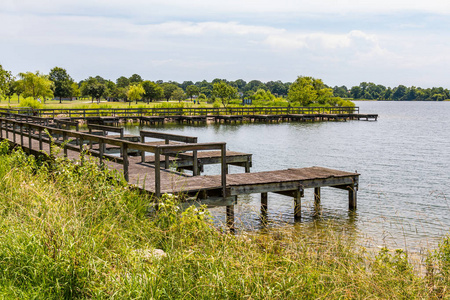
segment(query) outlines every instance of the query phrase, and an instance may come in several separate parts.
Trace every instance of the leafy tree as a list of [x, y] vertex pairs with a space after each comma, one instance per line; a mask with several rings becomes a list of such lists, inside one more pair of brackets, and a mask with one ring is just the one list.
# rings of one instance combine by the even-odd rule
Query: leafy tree
[[343, 98], [347, 98], [351, 95], [350, 94], [346, 86], [342, 86], [340, 87], [336, 86], [333, 88], [333, 92], [334, 96]]
[[248, 82], [244, 89], [244, 91], [248, 91], [250, 90], [255, 92], [259, 89], [262, 89], [267, 90], [267, 88], [265, 84], [258, 80], [253, 80], [249, 82]]
[[98, 81], [97, 78], [89, 77], [88, 79], [82, 82], [81, 87], [81, 92], [83, 96], [87, 96], [91, 97], [93, 103], [94, 98], [95, 99], [99, 102], [101, 97], [105, 94], [106, 90], [106, 85]]
[[10, 86], [9, 82], [11, 81], [13, 77], [10, 71], [5, 70], [1, 64], [0, 66], [0, 99], [8, 93]]
[[239, 80], [234, 81], [234, 85], [237, 89], [240, 92], [244, 92], [244, 89], [247, 84], [247, 82], [242, 79], [237, 79]]
[[164, 97], [166, 100], [168, 102], [170, 98], [171, 98], [173, 93], [178, 87], [176, 84], [168, 82], [169, 83], [166, 83], [162, 84], [163, 91], [164, 93]]
[[320, 104], [324, 104], [335, 105], [340, 98], [333, 97], [333, 93], [331, 88], [329, 88], [323, 83], [321, 79], [316, 79], [312, 77], [300, 76], [290, 87], [288, 94], [289, 101], [293, 102], [297, 102], [303, 106], [308, 106], [315, 103]]
[[95, 78], [98, 82], [102, 84], [106, 84], [106, 82], [107, 80], [102, 77], [98, 75], [96, 76], [95, 77]]
[[287, 95], [287, 91], [288, 91], [287, 87], [279, 80], [277, 81], [270, 81], [266, 83], [266, 86], [267, 88], [272, 94], [281, 96], [283, 95]]
[[123, 76], [119, 77], [116, 81], [116, 86], [119, 88], [127, 88], [129, 86], [130, 82], [128, 78]]
[[130, 76], [129, 80], [129, 84], [138, 84], [142, 82], [143, 80], [141, 76], [137, 74], [134, 74]]
[[72, 86], [71, 90], [72, 92], [71, 96], [72, 98], [74, 97], [76, 98], [81, 97], [81, 91], [78, 84], [76, 82], [72, 82]]
[[407, 87], [403, 85], [399, 85], [396, 89], [395, 87], [393, 91], [392, 98], [394, 100], [403, 100], [404, 97], [407, 93], [408, 88]]
[[109, 80], [108, 80], [105, 82], [106, 90], [104, 95], [108, 100], [109, 101], [113, 99], [118, 99], [118, 89], [116, 85], [113, 81]]
[[360, 99], [362, 97], [363, 93], [362, 89], [360, 88], [362, 87], [357, 86], [353, 86], [350, 91], [350, 94], [352, 98], [356, 99]]
[[140, 100], [144, 94], [145, 92], [145, 91], [141, 84], [133, 84], [135, 85], [130, 85], [127, 92], [127, 96], [130, 101], [131, 101], [135, 100], [137, 105], [138, 100]]
[[144, 98], [149, 101], [152, 101], [160, 99], [164, 97], [164, 91], [162, 87], [154, 82], [150, 81], [146, 81], [142, 82], [142, 87], [145, 89]]
[[18, 95], [18, 100], [19, 102], [19, 97], [22, 92], [20, 88], [19, 84], [16, 80], [16, 78], [9, 73], [6, 79], [6, 89], [4, 94], [8, 99], [8, 103], [10, 103], [10, 100], [13, 95], [16, 94]]
[[36, 99], [41, 96], [44, 100], [47, 98], [53, 98], [53, 82], [49, 79], [47, 75], [40, 74], [38, 71], [35, 73], [29, 72], [23, 73], [19, 73], [20, 81], [20, 87], [23, 91], [24, 97], [32, 97]]
[[270, 91], [266, 91], [263, 89], [259, 89], [250, 97], [252, 100], [259, 101], [270, 101], [274, 99], [275, 99], [275, 97]]
[[230, 98], [236, 95], [238, 90], [225, 82], [221, 81], [222, 82], [214, 83], [213, 85], [213, 89], [212, 94], [217, 97], [220, 98], [224, 107], [227, 107]]
[[190, 85], [186, 87], [186, 92], [187, 96], [191, 98], [191, 102], [193, 97], [193, 96], [197, 95], [198, 96], [200, 92], [200, 90], [197, 86], [193, 85]]
[[174, 100], [178, 100], [180, 102], [186, 98], [186, 95], [184, 91], [179, 87], [178, 87], [173, 91], [172, 96], [172, 97]]
[[186, 92], [187, 92], [187, 87], [191, 85], [193, 85], [195, 84], [191, 81], [184, 81], [181, 85], [180, 83], [180, 87]]
[[61, 104], [61, 102], [62, 97], [70, 97], [72, 94], [72, 86], [73, 80], [70, 76], [65, 69], [59, 67], [55, 67], [50, 71], [49, 75], [49, 79], [54, 83], [54, 96], [59, 98]]

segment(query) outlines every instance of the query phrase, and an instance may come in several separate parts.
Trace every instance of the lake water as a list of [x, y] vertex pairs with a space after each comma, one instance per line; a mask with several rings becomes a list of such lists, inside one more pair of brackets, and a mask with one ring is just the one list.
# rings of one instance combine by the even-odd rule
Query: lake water
[[[316, 216], [313, 209], [313, 190], [306, 190], [302, 203], [302, 223], [293, 225], [293, 198], [269, 193], [268, 219], [271, 226], [287, 225], [297, 229], [305, 229], [331, 223], [356, 233], [362, 240], [364, 245], [370, 247], [385, 245], [391, 248], [406, 248], [412, 251], [419, 251], [424, 247], [434, 246], [450, 229], [450, 186], [450, 102], [355, 102], [361, 113], [379, 113], [379, 118], [377, 122], [358, 121], [334, 122], [259, 124], [229, 124], [185, 125], [167, 124], [160, 126], [143, 128], [200, 137], [198, 142], [225, 141], [228, 150], [253, 153], [253, 172], [314, 166], [328, 167], [346, 171], [356, 171], [361, 174], [358, 196], [358, 208], [356, 213], [349, 213], [347, 192], [331, 188], [322, 189], [322, 212], [320, 217]], [[236, 211], [239, 228], [245, 230], [258, 230], [261, 226], [259, 215], [260, 195], [239, 196]], [[210, 209], [217, 221], [224, 221], [225, 207]], [[218, 168], [207, 168], [207, 173], [219, 174]], [[244, 172], [241, 168], [231, 166], [231, 172]], [[128, 127], [128, 132], [138, 134], [138, 128]]]

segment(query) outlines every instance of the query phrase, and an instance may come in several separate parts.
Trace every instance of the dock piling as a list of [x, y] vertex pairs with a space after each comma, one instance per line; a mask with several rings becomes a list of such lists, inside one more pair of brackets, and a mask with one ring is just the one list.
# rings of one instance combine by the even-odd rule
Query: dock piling
[[300, 190], [294, 191], [294, 217], [295, 221], [300, 221], [301, 219], [301, 199], [304, 195], [304, 192], [302, 188], [298, 189]]

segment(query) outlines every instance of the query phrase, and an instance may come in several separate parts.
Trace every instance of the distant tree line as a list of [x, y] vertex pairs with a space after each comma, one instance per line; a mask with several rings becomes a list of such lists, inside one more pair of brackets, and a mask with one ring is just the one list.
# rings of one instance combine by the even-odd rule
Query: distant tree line
[[110, 101], [137, 101], [150, 102], [162, 100], [174, 100], [181, 101], [187, 99], [215, 100], [226, 106], [231, 99], [251, 99], [256, 102], [277, 101], [283, 106], [289, 102], [293, 105], [319, 105], [340, 106], [350, 104], [346, 102], [342, 102], [342, 98], [377, 100], [395, 100], [402, 101], [406, 100], [439, 101], [450, 99], [449, 90], [441, 87], [425, 89], [400, 85], [394, 88], [364, 82], [349, 89], [345, 86], [330, 88], [319, 79], [303, 76], [298, 77], [294, 82], [271, 81], [265, 82], [254, 80], [247, 82], [242, 79], [232, 81], [216, 78], [210, 82], [206, 80], [194, 82], [190, 81], [176, 82], [159, 80], [155, 81], [145, 80], [138, 74], [134, 74], [129, 77], [122, 76], [113, 81], [99, 76], [89, 77], [79, 82], [75, 82], [65, 69], [58, 67], [51, 69], [48, 75], [37, 72], [19, 73], [16, 77], [0, 65], [0, 97], [9, 99], [14, 95], [20, 96], [46, 99], [53, 98], [59, 99], [88, 98], [93, 102], [103, 99]]
[[345, 98], [373, 100], [382, 100], [405, 101], [441, 101], [450, 99], [450, 91], [441, 87], [426, 88], [414, 87], [416, 86], [408, 87], [402, 85], [392, 88], [370, 82], [363, 82], [358, 86], [353, 86], [350, 90], [345, 86], [340, 87], [336, 86], [332, 89], [335, 96]]

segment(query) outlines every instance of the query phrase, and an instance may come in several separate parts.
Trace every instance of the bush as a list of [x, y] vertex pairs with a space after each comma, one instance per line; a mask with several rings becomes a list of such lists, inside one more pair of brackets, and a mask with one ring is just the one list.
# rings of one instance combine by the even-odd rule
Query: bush
[[21, 100], [20, 99], [19, 107], [28, 107], [34, 109], [41, 109], [43, 108], [43, 104], [39, 102], [39, 101], [32, 98], [25, 98]]

